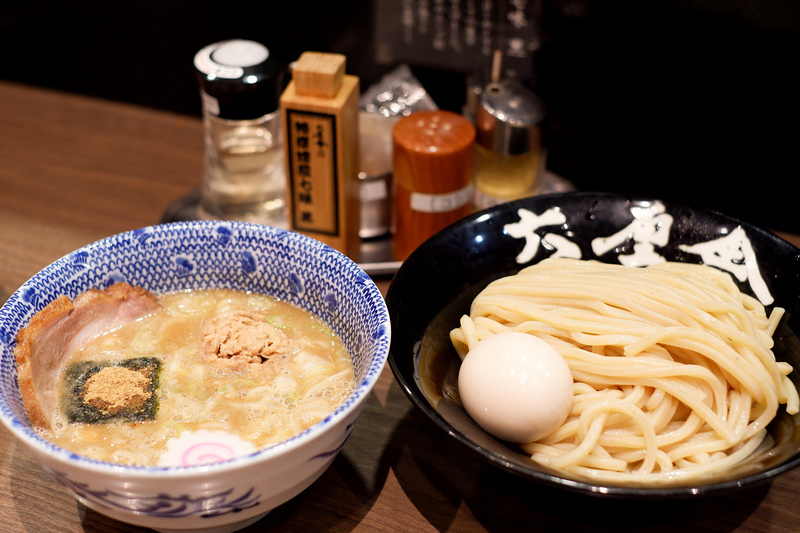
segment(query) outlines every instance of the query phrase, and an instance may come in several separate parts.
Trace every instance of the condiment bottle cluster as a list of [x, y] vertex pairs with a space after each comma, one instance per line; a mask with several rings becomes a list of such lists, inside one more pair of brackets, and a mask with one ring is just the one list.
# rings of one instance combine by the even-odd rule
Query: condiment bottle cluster
[[200, 83], [206, 138], [207, 168], [201, 191], [201, 209], [210, 217], [252, 221], [291, 229], [312, 236], [355, 258], [362, 240], [392, 237], [394, 260], [403, 261], [429, 236], [475, 211], [534, 194], [544, 164], [539, 128], [545, 111], [540, 99], [516, 80], [498, 80], [481, 87], [470, 119], [460, 114], [439, 109], [415, 111], [403, 116], [387, 117], [359, 110], [359, 77], [347, 74], [345, 55], [305, 51], [293, 64], [284, 63], [259, 42], [235, 40], [210, 45], [197, 52], [194, 62]]

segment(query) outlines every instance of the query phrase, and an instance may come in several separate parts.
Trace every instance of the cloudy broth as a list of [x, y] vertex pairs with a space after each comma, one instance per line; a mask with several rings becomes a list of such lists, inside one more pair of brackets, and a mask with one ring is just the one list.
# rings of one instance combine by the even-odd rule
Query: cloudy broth
[[[75, 423], [69, 421], [62, 410], [54, 429], [43, 432], [46, 438], [69, 450], [95, 459], [127, 464], [156, 465], [172, 440], [202, 430], [223, 433], [259, 449], [281, 442], [322, 420], [347, 398], [354, 389], [354, 372], [351, 359], [341, 339], [317, 318], [294, 305], [266, 296], [230, 290], [206, 290], [166, 294], [158, 297], [163, 308], [156, 313], [101, 336], [70, 357], [68, 366], [80, 361], [100, 362], [111, 365], [137, 358], [155, 358], [162, 362], [156, 391], [158, 406], [154, 419], [142, 421], [114, 420], [103, 423]], [[276, 353], [258, 356], [246, 342], [241, 350], [250, 360], [246, 363], [216, 355], [208, 349], [209, 342], [229, 347], [240, 341], [238, 330], [225, 329], [209, 335], [210, 324], [234, 321], [245, 329], [256, 328], [255, 344], [271, 345], [260, 349], [269, 351], [274, 348], [262, 333], [272, 331], [283, 343]], [[70, 388], [63, 378], [62, 398], [69, 398]]]

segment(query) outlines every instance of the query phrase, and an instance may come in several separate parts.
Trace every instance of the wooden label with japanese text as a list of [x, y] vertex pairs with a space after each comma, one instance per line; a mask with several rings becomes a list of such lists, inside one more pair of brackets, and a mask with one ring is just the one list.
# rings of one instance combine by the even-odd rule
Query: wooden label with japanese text
[[290, 229], [305, 234], [333, 247], [354, 259], [359, 252], [360, 206], [358, 172], [359, 143], [358, 132], [358, 116], [359, 78], [343, 73], [344, 59], [334, 54], [304, 53], [298, 61], [293, 73], [294, 78], [287, 86], [280, 98], [287, 178], [287, 203]]
[[286, 115], [286, 127], [287, 161], [289, 181], [290, 207], [292, 229], [300, 231], [322, 233], [328, 235], [339, 235], [341, 229], [339, 223], [339, 199], [337, 168], [336, 116], [327, 114], [299, 111], [288, 109]]

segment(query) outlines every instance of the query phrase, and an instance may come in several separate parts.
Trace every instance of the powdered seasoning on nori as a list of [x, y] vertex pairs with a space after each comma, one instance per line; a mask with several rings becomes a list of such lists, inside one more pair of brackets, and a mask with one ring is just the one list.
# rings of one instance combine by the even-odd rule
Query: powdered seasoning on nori
[[[65, 415], [70, 423], [85, 423], [94, 424], [120, 420], [132, 422], [154, 420], [158, 409], [158, 398], [156, 393], [159, 386], [159, 376], [161, 368], [161, 361], [153, 357], [139, 357], [114, 363], [89, 361], [74, 363], [67, 368], [64, 375], [64, 389], [62, 403]], [[145, 379], [144, 389], [149, 395], [144, 402], [136, 401], [129, 406], [124, 406], [111, 412], [85, 401], [87, 390], [87, 383], [90, 378], [102, 370], [110, 367], [117, 367], [140, 373]]]

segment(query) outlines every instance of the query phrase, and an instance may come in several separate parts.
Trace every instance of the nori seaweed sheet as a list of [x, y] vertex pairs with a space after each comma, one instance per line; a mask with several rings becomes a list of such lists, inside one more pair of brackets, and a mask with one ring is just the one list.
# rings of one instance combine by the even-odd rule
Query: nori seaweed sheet
[[[161, 361], [153, 357], [139, 357], [113, 363], [88, 361], [75, 363], [69, 366], [65, 371], [65, 384], [62, 405], [65, 414], [70, 423], [81, 423], [96, 424], [119, 420], [132, 422], [154, 420], [158, 410], [158, 398], [156, 392], [159, 386], [159, 376], [161, 368]], [[152, 394], [140, 407], [133, 409], [124, 409], [112, 414], [101, 410], [83, 401], [85, 384], [90, 377], [101, 370], [111, 366], [117, 366], [140, 372], [148, 378], [147, 390]]]

